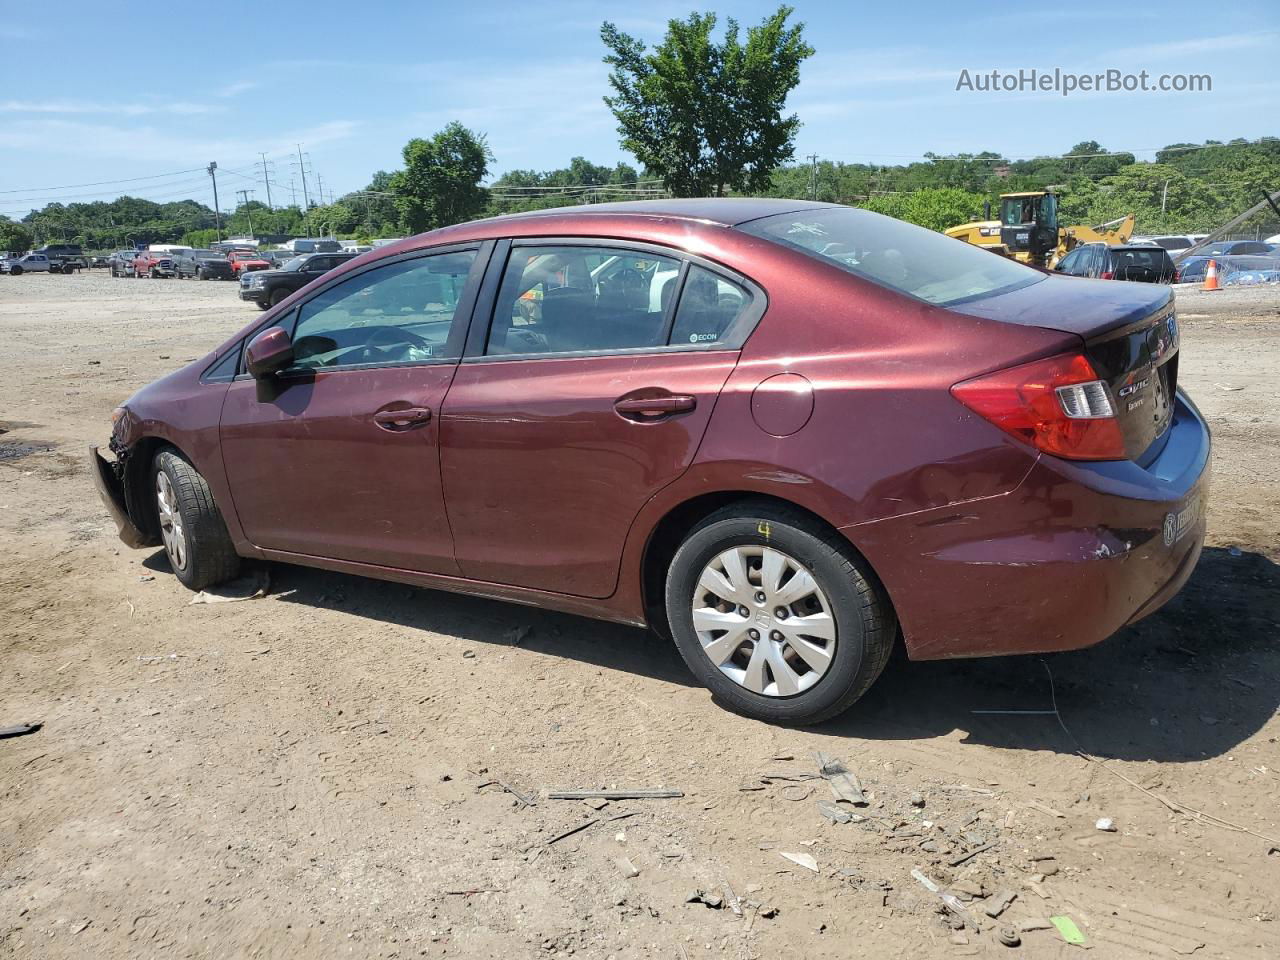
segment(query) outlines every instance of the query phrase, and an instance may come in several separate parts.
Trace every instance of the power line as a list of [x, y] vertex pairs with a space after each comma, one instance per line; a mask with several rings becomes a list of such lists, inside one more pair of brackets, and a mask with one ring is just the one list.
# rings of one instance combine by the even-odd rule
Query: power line
[[0, 191], [0, 194], [25, 193], [42, 193], [48, 191], [58, 191], [66, 189], [76, 189], [82, 187], [107, 185], [112, 184], [137, 182], [164, 178], [184, 174], [201, 172], [202, 167], [148, 176], [117, 180], [113, 180], [48, 187], [40, 187], [22, 188]]

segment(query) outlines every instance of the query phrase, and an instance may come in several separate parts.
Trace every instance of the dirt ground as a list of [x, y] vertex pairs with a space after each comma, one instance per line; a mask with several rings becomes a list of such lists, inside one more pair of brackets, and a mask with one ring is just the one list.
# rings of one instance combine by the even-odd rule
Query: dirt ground
[[[0, 955], [28, 957], [657, 957], [661, 958], [1071, 956], [1076, 950], [1046, 918], [1069, 916], [1098, 957], [1280, 957], [1280, 644], [1280, 288], [1178, 294], [1184, 340], [1180, 379], [1209, 418], [1216, 438], [1208, 546], [1191, 583], [1165, 610], [1091, 650], [1048, 657], [914, 664], [900, 658], [854, 711], [815, 730], [785, 730], [745, 720], [716, 707], [666, 643], [635, 629], [299, 568], [272, 567], [270, 596], [250, 602], [192, 606], [158, 550], [132, 551], [120, 544], [93, 490], [83, 451], [107, 436], [110, 410], [138, 387], [202, 353], [258, 314], [222, 282], [113, 280], [96, 275], [0, 277], [0, 725], [39, 720], [37, 734], [0, 741]], [[854, 823], [824, 819], [815, 751], [846, 762], [869, 796]], [[911, 871], [915, 866], [961, 895], [982, 932], [954, 933]], [[549, 789], [676, 788], [683, 798], [590, 803], [547, 799]], [[985, 913], [1005, 890], [1017, 895], [997, 922]], [[1019, 931], [1020, 948], [999, 945], [997, 927]]]

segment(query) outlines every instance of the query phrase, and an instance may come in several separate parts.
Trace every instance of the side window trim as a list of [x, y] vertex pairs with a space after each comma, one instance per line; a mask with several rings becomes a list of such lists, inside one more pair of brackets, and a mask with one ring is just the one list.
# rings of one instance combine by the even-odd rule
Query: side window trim
[[[489, 258], [481, 292], [474, 309], [470, 332], [460, 363], [515, 362], [627, 355], [651, 355], [656, 353], [739, 351], [756, 327], [768, 308], [768, 297], [763, 288], [752, 279], [726, 266], [680, 249], [642, 241], [604, 237], [540, 235], [511, 238], [498, 241]], [[485, 355], [488, 337], [494, 321], [498, 290], [512, 250], [522, 246], [581, 246], [613, 249], [661, 256], [680, 261], [680, 270], [664, 323], [665, 343], [657, 346], [507, 355]], [[734, 336], [726, 341], [700, 344], [673, 344], [669, 342], [690, 265], [697, 265], [744, 288], [753, 298], [735, 326]]]

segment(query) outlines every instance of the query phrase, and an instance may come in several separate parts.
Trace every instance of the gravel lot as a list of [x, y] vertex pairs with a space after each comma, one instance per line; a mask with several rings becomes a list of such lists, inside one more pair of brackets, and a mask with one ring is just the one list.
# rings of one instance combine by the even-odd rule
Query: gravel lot
[[[853, 713], [812, 731], [776, 729], [722, 712], [690, 678], [672, 647], [640, 631], [490, 602], [297, 568], [273, 566], [268, 599], [193, 607], [159, 552], [120, 545], [90, 483], [84, 447], [107, 437], [110, 410], [139, 386], [209, 349], [258, 314], [228, 283], [116, 280], [95, 275], [0, 277], [0, 725], [41, 720], [38, 734], [0, 741], [0, 955], [30, 957], [431, 956], [636, 958], [1073, 956], [1048, 916], [1070, 916], [1101, 957], [1280, 957], [1280, 721], [1280, 288], [1178, 293], [1184, 341], [1180, 379], [1210, 419], [1216, 443], [1208, 546], [1191, 584], [1165, 610], [1092, 650], [1054, 656], [916, 664], [899, 659]], [[831, 791], [816, 775], [816, 751], [847, 762], [870, 796], [861, 822], [830, 823], [816, 804]], [[954, 934], [911, 868], [954, 885], [983, 929]], [[545, 798], [551, 788], [675, 787], [682, 799], [589, 803]], [[983, 912], [1005, 890], [1017, 895], [998, 922]], [[997, 943], [999, 925], [1021, 930], [1016, 951]], [[1061, 714], [991, 715], [978, 710], [1053, 710]], [[502, 785], [537, 799], [527, 807]]]

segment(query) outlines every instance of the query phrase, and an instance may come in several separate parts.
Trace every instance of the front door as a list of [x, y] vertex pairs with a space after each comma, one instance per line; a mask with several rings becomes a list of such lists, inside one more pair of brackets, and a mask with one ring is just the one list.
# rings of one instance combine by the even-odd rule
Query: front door
[[[720, 390], [737, 361], [741, 318], [748, 313], [752, 295], [745, 286], [693, 265], [685, 276], [678, 256], [583, 245], [514, 245], [497, 291], [490, 334], [460, 366], [444, 404], [441, 439], [443, 481], [458, 563], [465, 577], [581, 596], [605, 597], [616, 588], [620, 555], [631, 524], [646, 500], [682, 474], [692, 462]], [[676, 310], [677, 286], [685, 285]]]
[[457, 573], [440, 483], [438, 444], [441, 405], [453, 377], [478, 283], [477, 251], [471, 248], [408, 258], [346, 276], [320, 290], [293, 312], [288, 324], [294, 343], [295, 365], [276, 377], [265, 392], [254, 379], [239, 376], [229, 389], [220, 422], [221, 445], [235, 509], [248, 540], [263, 549], [445, 574]]

